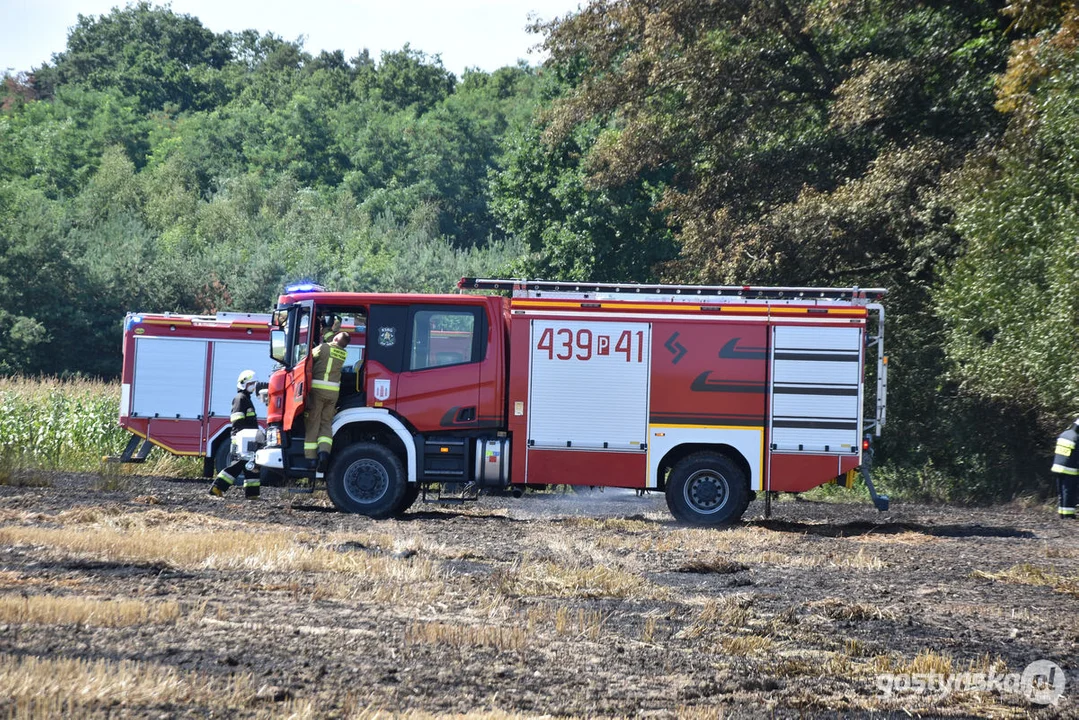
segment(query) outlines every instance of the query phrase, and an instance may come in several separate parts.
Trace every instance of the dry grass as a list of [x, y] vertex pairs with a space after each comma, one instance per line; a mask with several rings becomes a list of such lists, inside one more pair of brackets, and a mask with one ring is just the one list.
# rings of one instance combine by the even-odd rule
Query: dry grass
[[175, 601], [151, 603], [139, 600], [99, 600], [68, 596], [8, 596], [0, 596], [0, 622], [8, 623], [59, 624], [76, 624], [105, 627], [117, 627], [137, 625], [175, 623], [181, 616], [181, 606]]
[[728, 629], [738, 630], [749, 627], [754, 617], [752, 609], [753, 597], [745, 593], [736, 593], [717, 600], [711, 599], [707, 600], [697, 617], [675, 636], [682, 639], [695, 639]]
[[17, 657], [0, 653], [0, 697], [11, 699], [15, 717], [67, 717], [85, 715], [87, 711], [117, 705], [130, 709], [138, 707], [150, 708], [171, 705], [200, 705], [224, 709], [237, 709], [247, 705], [255, 698], [256, 690], [249, 674], [218, 679], [157, 664], [131, 661], [87, 660], [63, 658]]
[[759, 635], [747, 635], [723, 638], [719, 642], [720, 651], [728, 655], [743, 657], [751, 655], [762, 654], [772, 651], [775, 642], [771, 637]]
[[[430, 560], [418, 557], [403, 559], [384, 552], [355, 552], [336, 549], [347, 543], [377, 548], [377, 539], [369, 536], [332, 536], [324, 545], [289, 532], [273, 531], [256, 532], [235, 530], [193, 531], [142, 525], [136, 520], [131, 527], [95, 526], [70, 528], [10, 527], [0, 528], [0, 544], [41, 546], [57, 551], [105, 561], [160, 565], [182, 569], [229, 570], [272, 572], [345, 573], [353, 580], [370, 579], [406, 587], [439, 579], [438, 569]], [[121, 526], [128, 523], [128, 519], [114, 518]], [[157, 510], [134, 515], [151, 516]]]
[[862, 546], [857, 552], [838, 552], [795, 554], [780, 552], [771, 549], [754, 552], [737, 553], [732, 556], [733, 560], [748, 564], [763, 564], [790, 567], [813, 568], [826, 568], [830, 567], [872, 570], [883, 570], [887, 565], [877, 556], [866, 553]]
[[1079, 597], [1079, 576], [1069, 575], [1061, 575], [1049, 569], [1026, 563], [1014, 565], [1006, 570], [995, 572], [976, 570], [971, 574], [975, 577], [1012, 584], [1048, 587], [1055, 591]]
[[869, 668], [876, 673], [913, 674], [927, 674], [933, 672], [944, 675], [962, 672], [975, 673], [988, 673], [992, 671], [1003, 673], [1008, 672], [1008, 665], [1003, 659], [986, 654], [968, 662], [966, 667], [960, 667], [951, 655], [924, 649], [911, 659], [905, 659], [894, 654], [876, 656], [870, 660]]
[[549, 562], [527, 563], [496, 573], [495, 580], [499, 593], [511, 597], [608, 598], [646, 598], [657, 599], [668, 596], [668, 592], [637, 575], [616, 568], [604, 566], [578, 567], [567, 567]]
[[942, 675], [949, 675], [953, 673], [954, 661], [950, 655], [929, 650], [922, 650], [912, 659], [907, 659], [892, 655], [875, 656], [870, 662], [870, 666], [876, 673], [910, 674], [927, 674], [932, 672]]
[[575, 612], [569, 608], [562, 606], [556, 610], [554, 617], [554, 631], [560, 635], [568, 635], [580, 638], [584, 638], [594, 642], [599, 640], [602, 634], [604, 626], [611, 615], [581, 608]]
[[529, 637], [524, 627], [482, 626], [454, 624], [438, 622], [415, 622], [409, 624], [405, 630], [404, 641], [406, 645], [419, 644], [447, 645], [459, 648], [489, 647], [502, 651], [518, 651], [524, 649], [528, 643]]
[[914, 531], [906, 531], [898, 533], [868, 533], [849, 536], [843, 539], [858, 543], [868, 543], [876, 546], [893, 544], [908, 545], [915, 545], [944, 542], [947, 538]]

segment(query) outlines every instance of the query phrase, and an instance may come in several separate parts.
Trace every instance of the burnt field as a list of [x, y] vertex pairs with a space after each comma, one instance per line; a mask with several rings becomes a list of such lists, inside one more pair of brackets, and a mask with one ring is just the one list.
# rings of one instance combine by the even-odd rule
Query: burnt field
[[[236, 489], [223, 501], [208, 498], [206, 480], [87, 474], [29, 476], [0, 488], [0, 715], [23, 717], [431, 717], [730, 717], [879, 716], [1068, 717], [1079, 715], [1079, 524], [1063, 525], [1042, 507], [976, 509], [895, 504], [885, 515], [866, 505], [790, 501], [774, 504], [771, 520], [755, 502], [742, 525], [722, 530], [683, 528], [672, 522], [661, 495], [614, 491], [483, 498], [479, 503], [453, 506], [416, 504], [401, 520], [377, 521], [333, 512], [324, 494], [290, 495], [280, 488], [264, 488], [261, 503], [245, 503]], [[1068, 677], [1064, 698], [1045, 706], [1013, 692], [965, 686], [911, 693], [911, 678], [1018, 674], [1036, 660], [1053, 660]]]

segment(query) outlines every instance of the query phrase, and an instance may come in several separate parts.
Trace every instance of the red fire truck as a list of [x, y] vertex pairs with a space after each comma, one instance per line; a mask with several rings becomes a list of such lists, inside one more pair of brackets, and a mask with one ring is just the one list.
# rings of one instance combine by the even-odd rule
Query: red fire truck
[[[155, 445], [175, 455], [204, 457], [204, 474], [209, 476], [228, 463], [230, 415], [238, 375], [243, 370], [252, 368], [260, 379], [267, 379], [277, 366], [267, 353], [270, 325], [270, 314], [222, 313], [211, 316], [164, 313], [129, 313], [124, 320], [123, 363], [119, 424], [133, 435], [122, 454], [114, 459], [121, 462], [143, 462]], [[256, 402], [262, 420], [265, 410]]]
[[[225, 466], [229, 457], [230, 415], [238, 374], [245, 369], [255, 370], [258, 379], [267, 380], [278, 366], [268, 355], [271, 315], [223, 312], [212, 316], [166, 313], [128, 313], [124, 322], [122, 383], [119, 424], [133, 436], [120, 456], [108, 459], [121, 462], [143, 462], [155, 446], [177, 455], [203, 457], [204, 473], [208, 478]], [[260, 421], [265, 421], [265, 407], [256, 401]], [[350, 350], [357, 358], [362, 349], [362, 342]], [[355, 330], [350, 321], [346, 329]]]
[[[284, 367], [271, 378], [266, 448], [256, 453], [256, 462], [295, 477], [319, 478], [303, 454], [303, 409], [310, 385], [310, 348], [328, 315], [349, 315], [366, 325], [366, 350], [344, 372], [333, 430], [331, 461], [325, 477], [328, 494], [338, 509], [380, 518], [403, 512], [426, 487], [483, 490], [554, 484], [602, 486], [664, 491], [671, 513], [684, 522], [708, 525], [736, 521], [757, 493], [800, 492], [838, 479], [848, 484], [869, 459], [868, 438], [885, 424], [886, 376], [883, 289], [586, 284], [464, 278], [458, 288], [511, 293], [438, 295], [289, 292], [279, 298], [271, 354]], [[868, 373], [875, 378], [875, 406], [865, 414], [867, 353], [873, 351]]]

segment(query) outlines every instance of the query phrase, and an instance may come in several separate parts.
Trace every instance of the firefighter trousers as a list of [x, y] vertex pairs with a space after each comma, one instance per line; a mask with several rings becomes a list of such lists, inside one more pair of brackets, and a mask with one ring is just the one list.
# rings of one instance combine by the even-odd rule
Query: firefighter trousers
[[258, 474], [249, 477], [245, 468], [247, 460], [241, 458], [225, 468], [216, 476], [214, 486], [223, 494], [233, 485], [242, 481], [246, 497], [257, 497], [260, 493], [260, 480]]
[[1061, 517], [1075, 517], [1077, 504], [1077, 490], [1079, 490], [1079, 475], [1056, 473], [1059, 500], [1058, 505], [1058, 512]]
[[304, 454], [306, 458], [313, 459], [321, 452], [329, 453], [332, 445], [332, 426], [338, 394], [338, 390], [327, 390], [314, 387], [310, 392], [308, 408], [305, 414], [305, 431]]

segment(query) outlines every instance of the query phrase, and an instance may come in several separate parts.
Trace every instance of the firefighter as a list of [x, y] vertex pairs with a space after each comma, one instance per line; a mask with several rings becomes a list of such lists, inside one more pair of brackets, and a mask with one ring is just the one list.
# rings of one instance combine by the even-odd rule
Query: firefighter
[[[254, 370], [243, 370], [238, 377], [237, 384], [238, 393], [233, 400], [230, 417], [231, 425], [231, 434], [234, 438], [241, 430], [258, 429], [257, 413], [251, 398], [252, 392], [258, 392], [265, 403], [265, 394], [268, 384], [257, 382]], [[247, 478], [245, 470], [247, 458], [238, 457], [234, 448], [233, 457], [237, 459], [217, 475], [209, 491], [214, 497], [221, 497], [233, 484], [242, 479], [246, 498], [250, 500], [260, 499], [260, 481], [257, 474]]]
[[1051, 471], [1056, 475], [1058, 490], [1058, 514], [1061, 519], [1076, 519], [1077, 489], [1079, 478], [1079, 450], [1075, 447], [1079, 439], [1079, 418], [1076, 418], [1073, 424], [1060, 435], [1056, 441], [1054, 461]]
[[341, 319], [336, 315], [328, 315], [323, 317], [322, 324], [323, 331], [322, 340], [329, 343], [337, 333], [341, 331]]
[[340, 385], [341, 372], [347, 356], [346, 349], [351, 338], [347, 332], [340, 331], [327, 338], [312, 351], [313, 362], [311, 387], [308, 405], [305, 415], [305, 432], [304, 455], [309, 460], [317, 460], [316, 471], [325, 473], [332, 444], [332, 426]]

